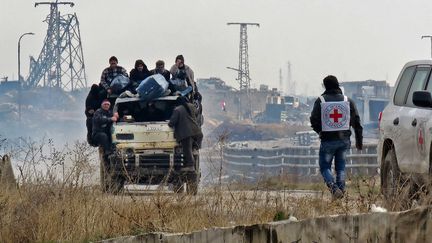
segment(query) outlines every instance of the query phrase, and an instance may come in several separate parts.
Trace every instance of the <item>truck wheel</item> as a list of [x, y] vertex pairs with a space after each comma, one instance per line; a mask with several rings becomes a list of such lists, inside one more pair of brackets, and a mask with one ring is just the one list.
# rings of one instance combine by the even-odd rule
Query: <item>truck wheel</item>
[[198, 191], [198, 187], [200, 179], [198, 175], [196, 174], [189, 176], [189, 177], [186, 183], [186, 190], [187, 194], [192, 195], [197, 195]]
[[122, 177], [113, 175], [106, 166], [104, 166], [101, 162], [100, 174], [100, 178], [101, 188], [103, 193], [111, 193], [116, 194], [120, 193], [123, 189], [125, 183], [125, 179]]
[[201, 175], [200, 170], [200, 165], [199, 154], [195, 154], [197, 155], [194, 155], [195, 159], [195, 172], [187, 177], [186, 186], [186, 190], [187, 194], [192, 195], [197, 195], [198, 191], [198, 188], [200, 180]]
[[184, 191], [184, 183], [182, 181], [178, 181], [173, 184], [173, 189], [174, 193], [183, 193]]
[[108, 165], [109, 164], [100, 149], [100, 180], [101, 188], [103, 193], [110, 193], [117, 194], [122, 191], [125, 183], [125, 178], [119, 175], [114, 174], [110, 169]]
[[106, 176], [107, 172], [106, 173], [105, 168], [101, 163], [100, 170], [100, 181], [101, 189], [103, 193], [107, 193], [109, 191], [108, 184]]
[[108, 171], [109, 173], [107, 177], [108, 178], [109, 188], [109, 193], [116, 194], [120, 193], [123, 190], [125, 182], [125, 178], [122, 173], [121, 171], [116, 171], [119, 169], [115, 169], [113, 168], [118, 168], [118, 163], [123, 163], [115, 156], [109, 157], [110, 161]]
[[402, 190], [404, 186], [403, 180], [403, 176], [399, 169], [397, 164], [397, 160], [394, 148], [391, 148], [386, 155], [383, 163], [381, 166], [381, 173], [382, 183], [381, 188], [385, 203], [386, 203], [386, 207], [394, 209], [399, 208], [398, 203], [401, 207], [401, 204], [408, 199], [400, 198], [404, 196], [403, 195]]
[[123, 191], [124, 186], [125, 182], [125, 179], [123, 177], [119, 176], [115, 176], [111, 175], [110, 192], [110, 193], [117, 194]]
[[108, 173], [107, 168], [104, 156], [103, 155], [103, 151], [100, 147], [99, 149], [100, 169], [100, 184], [102, 192], [105, 193], [109, 192], [109, 188], [108, 177], [107, 179]]

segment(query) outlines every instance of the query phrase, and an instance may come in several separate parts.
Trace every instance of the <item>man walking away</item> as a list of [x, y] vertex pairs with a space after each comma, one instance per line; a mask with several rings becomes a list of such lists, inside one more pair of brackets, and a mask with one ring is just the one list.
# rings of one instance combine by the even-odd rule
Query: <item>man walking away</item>
[[104, 156], [108, 157], [111, 153], [111, 132], [110, 132], [112, 124], [118, 120], [118, 113], [113, 114], [110, 108], [110, 103], [106, 98], [102, 103], [101, 107], [94, 113], [93, 122], [93, 140], [98, 146], [102, 146], [104, 151]]
[[[362, 133], [363, 129], [360, 123], [360, 118], [354, 102], [350, 99], [343, 95], [342, 91], [339, 86], [339, 82], [335, 76], [330, 75], [324, 78], [323, 83], [326, 91], [315, 101], [310, 120], [313, 130], [318, 133], [321, 140], [321, 144], [319, 152], [319, 161], [320, 171], [327, 186], [335, 199], [339, 199], [343, 197], [345, 192], [345, 173], [346, 153], [351, 147], [350, 137], [351, 133], [350, 127], [353, 127], [355, 135], [356, 147], [358, 150], [362, 150], [363, 142]], [[334, 179], [331, 168], [333, 157], [335, 161], [336, 181]]]

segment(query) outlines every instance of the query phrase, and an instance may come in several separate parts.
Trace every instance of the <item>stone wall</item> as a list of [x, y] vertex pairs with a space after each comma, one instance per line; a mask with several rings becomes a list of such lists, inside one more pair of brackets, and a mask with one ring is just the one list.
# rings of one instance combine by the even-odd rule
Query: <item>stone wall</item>
[[391, 213], [374, 213], [355, 215], [342, 215], [309, 219], [296, 222], [286, 221], [282, 221], [271, 223], [248, 226], [239, 226], [227, 228], [214, 228], [196, 232], [181, 234], [155, 233], [137, 236], [133, 236], [103, 241], [113, 243], [122, 242], [175, 243], [189, 243], [212, 242], [216, 243], [229, 242], [259, 243], [264, 242], [274, 243], [285, 242], [305, 242], [309, 243], [314, 242], [383, 242], [432, 242], [432, 207], [427, 208], [420, 208], [408, 211]]

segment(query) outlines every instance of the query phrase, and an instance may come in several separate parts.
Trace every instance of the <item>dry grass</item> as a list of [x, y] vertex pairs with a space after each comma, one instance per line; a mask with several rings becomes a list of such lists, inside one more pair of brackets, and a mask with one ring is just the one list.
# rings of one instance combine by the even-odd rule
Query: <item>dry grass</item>
[[37, 242], [58, 241], [81, 242], [103, 239], [119, 236], [158, 231], [173, 232], [188, 232], [216, 226], [227, 226], [268, 222], [274, 220], [276, 215], [286, 215], [275, 219], [283, 219], [289, 215], [293, 215], [300, 219], [325, 215], [352, 213], [358, 212], [352, 204], [342, 201], [331, 201], [324, 195], [316, 197], [293, 197], [288, 194], [271, 191], [223, 191], [213, 188], [208, 189], [196, 196], [173, 194], [160, 192], [153, 195], [139, 196], [131, 194], [125, 194], [116, 196], [101, 194], [98, 187], [61, 187], [57, 185], [35, 185], [28, 184], [20, 186], [19, 190], [3, 191], [0, 197], [0, 242]]
[[[93, 176], [97, 171], [97, 163], [93, 157], [95, 150], [86, 146], [85, 143], [76, 143], [58, 150], [51, 141], [31, 142], [23, 140], [11, 147], [15, 148], [10, 151], [18, 163], [17, 188], [0, 188], [0, 242], [88, 242], [120, 236], [159, 231], [170, 232], [188, 232], [211, 227], [261, 223], [284, 219], [291, 215], [301, 219], [326, 215], [360, 213], [368, 211], [371, 203], [380, 203], [381, 199], [375, 177], [363, 178], [352, 178], [348, 185], [348, 195], [344, 200], [332, 201], [322, 184], [318, 182], [299, 183], [295, 181], [277, 182], [273, 180], [259, 182], [248, 187], [238, 188], [237, 185], [224, 183], [219, 179], [216, 184], [204, 188], [197, 196], [168, 193], [164, 191], [159, 191], [152, 194], [139, 195], [126, 192], [115, 196], [101, 193], [99, 186], [88, 182], [96, 181]], [[306, 189], [323, 190], [319, 195], [296, 197], [280, 189], [293, 189], [289, 186], [296, 186], [296, 189]], [[215, 168], [221, 179], [223, 168], [221, 163], [215, 160]]]

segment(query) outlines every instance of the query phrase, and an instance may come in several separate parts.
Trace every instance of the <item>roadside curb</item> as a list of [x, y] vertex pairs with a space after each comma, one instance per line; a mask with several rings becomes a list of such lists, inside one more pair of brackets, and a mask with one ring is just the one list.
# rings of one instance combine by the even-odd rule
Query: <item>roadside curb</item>
[[307, 219], [299, 221], [292, 221], [288, 220], [247, 226], [240, 226], [221, 228], [213, 228], [195, 232], [187, 233], [152, 233], [135, 236], [129, 236], [106, 240], [101, 242], [112, 243], [118, 243], [122, 242], [131, 243], [141, 242], [156, 243], [172, 243], [176, 242], [187, 243], [212, 242], [267, 242], [271, 243], [282, 242], [426, 242], [432, 234], [432, 207], [417, 208], [417, 209], [399, 212], [381, 213], [372, 213], [353, 215], [339, 215]]

